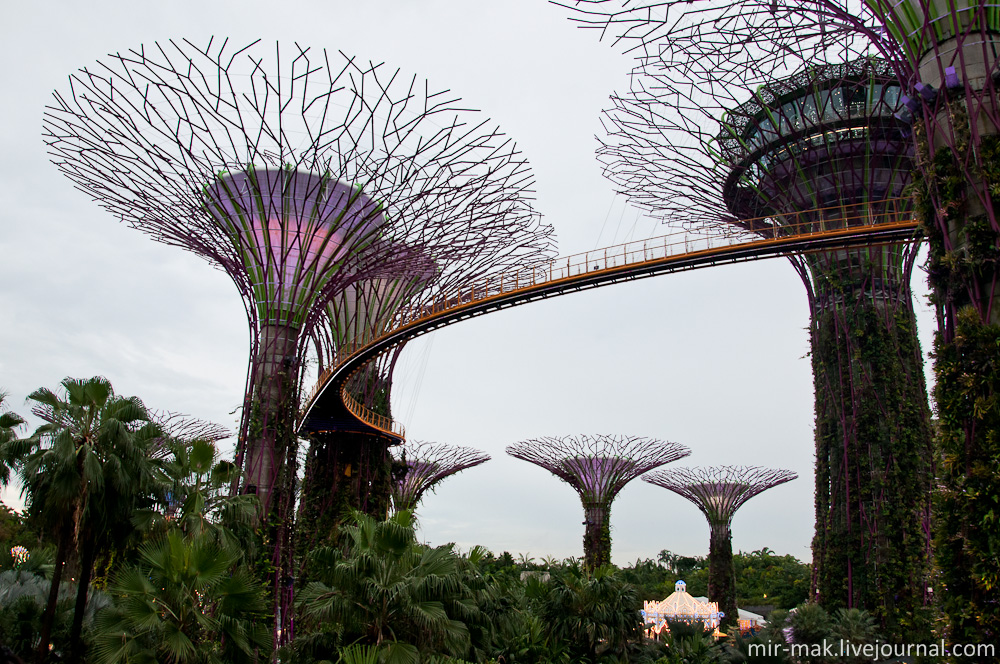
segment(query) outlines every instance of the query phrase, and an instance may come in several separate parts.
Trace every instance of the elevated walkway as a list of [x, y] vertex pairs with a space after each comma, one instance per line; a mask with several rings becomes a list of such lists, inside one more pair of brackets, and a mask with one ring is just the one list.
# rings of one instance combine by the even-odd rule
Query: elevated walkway
[[709, 266], [804, 253], [881, 244], [916, 241], [917, 221], [903, 212], [905, 200], [887, 202], [884, 213], [849, 216], [838, 208], [810, 211], [788, 218], [769, 217], [745, 222], [746, 227], [756, 229], [752, 233], [733, 228], [731, 233], [703, 234], [680, 232], [555, 259], [547, 263], [524, 267], [456, 288], [453, 292], [435, 294], [431, 300], [414, 302], [398, 313], [389, 326], [379, 334], [341, 349], [305, 400], [298, 430], [303, 434], [337, 430], [349, 430], [380, 434], [396, 440], [405, 439], [405, 430], [398, 423], [370, 411], [351, 397], [346, 388], [349, 377], [388, 348], [439, 328], [480, 315], [547, 298], [617, 283]]

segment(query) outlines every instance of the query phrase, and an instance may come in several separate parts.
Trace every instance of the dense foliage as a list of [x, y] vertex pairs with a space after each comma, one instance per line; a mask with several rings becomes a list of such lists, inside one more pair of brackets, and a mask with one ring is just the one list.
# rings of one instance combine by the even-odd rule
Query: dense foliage
[[1000, 604], [996, 600], [1000, 587], [1000, 530], [997, 526], [1000, 502], [1000, 315], [995, 296], [1000, 276], [1000, 235], [996, 212], [1000, 197], [1000, 137], [992, 134], [973, 139], [965, 99], [947, 99], [947, 119], [955, 139], [952, 147], [937, 146], [933, 153], [922, 126], [917, 126], [921, 170], [914, 189], [917, 212], [929, 244], [928, 278], [938, 316], [938, 332], [935, 338], [935, 398], [938, 416], [937, 443], [940, 464], [935, 506], [935, 554], [940, 581], [936, 590], [948, 619], [947, 637], [953, 642], [997, 642], [1000, 638]]
[[828, 306], [815, 308], [812, 320], [811, 343], [816, 399], [816, 531], [813, 544], [818, 601], [829, 609], [853, 606], [873, 611], [884, 631], [902, 641], [925, 636], [930, 626], [922, 612], [928, 569], [928, 538], [931, 444], [930, 416], [920, 350], [908, 288], [898, 286], [905, 295], [878, 292], [890, 288], [887, 275], [880, 275], [876, 264], [859, 270], [858, 281], [826, 279], [823, 288]]
[[[19, 418], [10, 417], [0, 451], [7, 477], [21, 476], [28, 508], [26, 515], [0, 510], [0, 647], [0, 654], [40, 661], [219, 663], [262, 662], [273, 658], [270, 572], [260, 566], [268, 560], [259, 500], [253, 495], [230, 495], [239, 471], [234, 463], [221, 459], [213, 442], [171, 439], [152, 420], [139, 399], [116, 396], [106, 380], [63, 381], [64, 392], [36, 391], [47, 424], [19, 439]], [[431, 547], [418, 542], [412, 513], [404, 510], [383, 521], [357, 510], [326, 546], [310, 547], [295, 564], [309, 573], [297, 583], [293, 638], [280, 654], [284, 662], [376, 663], [501, 662], [508, 664], [608, 664], [620, 662], [737, 661], [740, 642], [718, 643], [683, 624], [666, 641], [645, 637], [640, 611], [643, 599], [664, 599], [684, 577], [696, 595], [706, 593], [708, 559], [662, 554], [621, 569], [607, 564], [591, 571], [579, 559], [535, 561], [528, 556], [495, 555], [479, 547], [462, 553], [450, 545]], [[808, 566], [766, 550], [733, 556], [741, 602], [791, 607], [805, 597]]]
[[[769, 609], [790, 609], [805, 601], [808, 597], [811, 567], [790, 555], [776, 556], [772, 550], [765, 548], [754, 552], [739, 552], [733, 555], [736, 579], [737, 604], [742, 607], [765, 607]], [[663, 550], [656, 560], [640, 560], [621, 570], [624, 579], [636, 586], [642, 600], [662, 600], [674, 591], [674, 582], [679, 579], [686, 581], [688, 592], [694, 596], [708, 596], [709, 560], [705, 557], [685, 557]]]

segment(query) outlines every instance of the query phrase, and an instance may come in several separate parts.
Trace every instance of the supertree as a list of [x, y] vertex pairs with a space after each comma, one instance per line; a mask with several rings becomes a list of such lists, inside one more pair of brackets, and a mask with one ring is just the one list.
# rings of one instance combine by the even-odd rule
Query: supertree
[[400, 460], [405, 466], [405, 474], [394, 484], [392, 494], [393, 509], [397, 510], [414, 510], [426, 491], [433, 488], [444, 479], [461, 471], [485, 463], [491, 457], [480, 450], [468, 447], [417, 441], [408, 441], [401, 449], [399, 456]]
[[915, 144], [920, 168], [913, 199], [930, 248], [928, 274], [938, 318], [938, 333], [935, 344], [936, 401], [941, 464], [935, 516], [937, 525], [935, 552], [944, 588], [940, 596], [949, 621], [949, 638], [955, 641], [1000, 641], [1000, 558], [1000, 535], [993, 517], [1000, 498], [1000, 374], [997, 351], [1000, 341], [1000, 112], [998, 52], [1000, 45], [1000, 12], [994, 3], [959, 0], [936, 4], [927, 0], [870, 0], [853, 11], [832, 2], [816, 2], [813, 11], [844, 23], [845, 28], [868, 38], [871, 44], [895, 63], [912, 101]]
[[574, 488], [579, 495], [584, 509], [585, 532], [583, 542], [585, 567], [591, 571], [611, 562], [610, 511], [612, 502], [626, 484], [649, 470], [689, 455], [691, 450], [680, 444], [651, 438], [621, 435], [584, 435], [530, 439], [507, 446], [506, 452], [516, 458], [531, 462], [551, 472]]
[[[388, 275], [399, 280], [422, 274], [431, 260], [438, 280], [424, 289], [542, 257], [549, 249], [550, 233], [529, 205], [530, 172], [512, 142], [455, 97], [379, 64], [363, 63], [341, 53], [317, 52], [295, 45], [290, 56], [257, 43], [234, 49], [225, 41], [209, 40], [205, 46], [173, 41], [111, 55], [104, 61], [71, 75], [69, 93], [58, 93], [44, 115], [45, 139], [54, 163], [80, 188], [121, 219], [159, 241], [193, 251], [232, 277], [245, 303], [251, 331], [251, 353], [237, 452], [243, 475], [240, 491], [258, 494], [269, 522], [265, 530], [274, 553], [263, 567], [272, 571], [279, 643], [291, 636], [289, 611], [292, 585], [291, 540], [295, 494], [300, 387], [308, 353], [331, 301], [352, 285]], [[326, 432], [343, 429], [343, 422], [327, 425]], [[304, 427], [304, 433], [318, 433], [323, 427]]]
[[[949, 637], [955, 641], [1000, 637], [1000, 605], [993, 599], [1000, 580], [1000, 566], [994, 553], [1000, 545], [1000, 536], [992, 525], [994, 506], [1000, 499], [1000, 448], [997, 444], [1000, 421], [1000, 376], [994, 367], [1000, 331], [996, 298], [1000, 228], [994, 198], [1000, 174], [998, 161], [997, 47], [1000, 20], [994, 4], [964, 0], [936, 4], [927, 0], [868, 0], [864, 3], [827, 0], [771, 0], [767, 2], [733, 2], [708, 10], [704, 2], [698, 8], [714, 15], [710, 21], [688, 15], [680, 2], [613, 2], [607, 12], [597, 2], [581, 8], [587, 24], [607, 30], [640, 53], [653, 53], [664, 47], [683, 20], [719, 35], [721, 25], [740, 26], [738, 36], [727, 35], [721, 68], [737, 76], [756, 67], [753, 55], [766, 52], [773, 62], [781, 62], [787, 53], [805, 52], [824, 55], [833, 47], [885, 58], [906, 96], [906, 109], [900, 116], [912, 125], [917, 167], [913, 190], [914, 208], [929, 246], [928, 274], [939, 325], [934, 350], [936, 379], [938, 488], [935, 492], [935, 556], [943, 587], [937, 595], [949, 617]], [[675, 13], [669, 21], [661, 20], [668, 9]]]
[[[399, 442], [394, 437], [359, 425], [353, 418], [341, 416], [341, 420], [332, 422], [313, 414], [304, 425], [311, 430], [312, 442], [306, 456], [297, 544], [304, 566], [307, 552], [322, 542], [334, 544], [337, 540], [340, 526], [349, 508], [375, 515], [383, 515], [388, 511], [395, 478], [403, 469], [388, 453], [389, 446]], [[431, 259], [404, 245], [394, 245], [387, 251], [409, 266], [406, 274], [396, 276], [392, 271], [376, 272], [352, 284], [329, 300], [314, 339], [319, 373], [338, 356], [382, 332], [401, 308], [412, 303], [438, 279], [438, 268]], [[381, 419], [391, 421], [390, 399], [393, 369], [405, 344], [400, 344], [379, 356], [354, 375], [347, 386], [350, 397]]]
[[[973, 638], [1000, 638], [1000, 606], [993, 597], [1000, 580], [1000, 566], [995, 555], [1000, 538], [992, 524], [993, 507], [1000, 499], [1000, 450], [996, 433], [1000, 426], [1000, 378], [994, 367], [1000, 328], [995, 304], [1000, 227], [993, 198], [1000, 171], [997, 163], [998, 125], [996, 46], [1000, 29], [996, 6], [982, 1], [868, 0], [864, 3], [827, 0], [774, 0], [767, 2], [730, 2], [717, 16], [755, 15], [753, 31], [742, 28], [742, 39], [731, 40], [726, 70], [744, 71], [754, 63], [741, 55], [766, 47], [775, 59], [802, 43], [817, 54], [834, 44], [887, 59], [907, 97], [905, 120], [912, 121], [917, 170], [913, 198], [929, 247], [929, 280], [939, 323], [935, 344], [935, 399], [939, 416], [937, 429], [938, 489], [935, 493], [935, 555], [944, 591], [937, 594], [949, 618], [949, 638], [959, 642]], [[676, 12], [685, 12], [679, 3], [614, 3], [609, 13], [597, 3], [582, 10], [588, 24], [608, 29], [641, 52], [650, 53], [662, 47], [664, 35], [676, 29]], [[673, 7], [675, 21], [660, 21], [662, 10], [651, 23], [640, 7]]]
[[[846, 229], [871, 219], [912, 217], [913, 208], [904, 195], [913, 180], [914, 160], [906, 100], [891, 61], [866, 56], [857, 43], [823, 39], [823, 30], [837, 33], [831, 25], [802, 26], [795, 16], [755, 4], [718, 6], [696, 3], [685, 12], [667, 2], [668, 23], [640, 22], [636, 7], [614, 14], [610, 25], [641, 58], [629, 94], [613, 96], [614, 105], [605, 115], [609, 136], [598, 151], [607, 174], [630, 200], [671, 222], [699, 228], [719, 227], [766, 236]], [[816, 530], [813, 543], [814, 595], [827, 606], [859, 607], [874, 611], [889, 634], [917, 634], [927, 626], [924, 617], [929, 550], [931, 451], [930, 415], [910, 286], [918, 245], [911, 242], [805, 254], [790, 258], [807, 289], [811, 317], [810, 334], [816, 405]], [[804, 37], [800, 49], [793, 40], [799, 29]]]
[[708, 600], [717, 602], [722, 616], [720, 628], [736, 625], [738, 618], [735, 571], [733, 560], [731, 522], [736, 511], [751, 498], [768, 489], [797, 478], [797, 473], [786, 470], [751, 467], [722, 466], [714, 467], [661, 469], [643, 475], [642, 480], [670, 490], [693, 502], [707, 518], [710, 528]]

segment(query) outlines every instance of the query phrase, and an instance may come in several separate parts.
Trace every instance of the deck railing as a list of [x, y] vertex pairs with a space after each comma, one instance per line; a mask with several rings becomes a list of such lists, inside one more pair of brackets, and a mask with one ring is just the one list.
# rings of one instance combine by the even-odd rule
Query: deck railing
[[[436, 293], [430, 301], [415, 301], [402, 308], [385, 328], [374, 334], [369, 334], [339, 348], [329, 367], [322, 372], [306, 403], [308, 407], [323, 388], [331, 374], [359, 350], [400, 328], [441, 314], [467, 304], [565, 280], [574, 280], [601, 272], [641, 266], [683, 256], [717, 251], [738, 246], [769, 245], [778, 241], [866, 232], [878, 227], [913, 224], [910, 199], [892, 199], [879, 202], [876, 210], [867, 205], [841, 206], [743, 220], [714, 234], [679, 231], [655, 238], [630, 242], [559, 258], [548, 262], [514, 269], [461, 286], [450, 293]], [[374, 428], [399, 437], [405, 436], [403, 428], [389, 418], [372, 412], [342, 389], [344, 401], [351, 413]]]

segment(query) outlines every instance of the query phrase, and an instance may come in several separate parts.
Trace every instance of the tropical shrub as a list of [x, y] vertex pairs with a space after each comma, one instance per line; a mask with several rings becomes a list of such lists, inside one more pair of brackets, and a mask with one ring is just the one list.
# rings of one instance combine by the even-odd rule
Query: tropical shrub
[[628, 583], [610, 566], [599, 567], [591, 573], [578, 566], [569, 566], [552, 572], [551, 581], [539, 585], [534, 593], [533, 608], [549, 632], [551, 644], [564, 647], [573, 662], [617, 661], [626, 655], [629, 642], [640, 639], [642, 623], [639, 611], [641, 604], [634, 586]]
[[465, 657], [473, 646], [469, 624], [482, 624], [482, 613], [477, 603], [477, 591], [467, 583], [460, 557], [450, 546], [426, 547], [416, 542], [412, 512], [402, 511], [383, 522], [358, 512], [354, 513], [354, 524], [343, 529], [346, 545], [345, 551], [324, 546], [312, 554], [313, 581], [300, 593], [298, 605], [302, 613], [300, 632], [292, 646], [293, 657], [306, 661], [325, 659], [336, 661], [336, 649], [355, 643], [377, 647], [384, 662], [419, 662], [421, 655], [440, 654], [456, 657]]
[[111, 588], [115, 604], [97, 615], [94, 631], [93, 660], [99, 664], [142, 661], [169, 661], [178, 664], [205, 664], [219, 662], [254, 662], [260, 652], [269, 653], [273, 645], [265, 593], [244, 566], [236, 565], [239, 553], [222, 548], [207, 534], [185, 536], [175, 528], [163, 538], [149, 542], [140, 549], [140, 561], [116, 575]]

